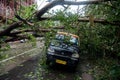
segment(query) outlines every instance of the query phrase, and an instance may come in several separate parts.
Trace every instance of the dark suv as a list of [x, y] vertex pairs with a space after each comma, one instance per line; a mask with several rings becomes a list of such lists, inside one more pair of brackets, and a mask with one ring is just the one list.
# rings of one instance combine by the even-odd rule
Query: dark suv
[[46, 64], [50, 65], [52, 64], [56, 64], [65, 65], [69, 66], [73, 68], [74, 66], [74, 69], [77, 65], [79, 61], [79, 37], [76, 35], [70, 33], [62, 32], [57, 32], [57, 33], [54, 39], [52, 40], [51, 41], [49, 46], [48, 47], [46, 54], [46, 58], [47, 58], [46, 60]]

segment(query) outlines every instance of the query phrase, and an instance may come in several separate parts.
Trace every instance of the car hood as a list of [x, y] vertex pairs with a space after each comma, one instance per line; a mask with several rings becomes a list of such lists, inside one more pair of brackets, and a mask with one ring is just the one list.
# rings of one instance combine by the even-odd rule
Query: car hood
[[73, 52], [78, 51], [78, 49], [76, 45], [72, 45], [64, 44], [65, 43], [62, 44], [57, 46], [51, 45], [50, 47], [56, 50], [67, 51]]

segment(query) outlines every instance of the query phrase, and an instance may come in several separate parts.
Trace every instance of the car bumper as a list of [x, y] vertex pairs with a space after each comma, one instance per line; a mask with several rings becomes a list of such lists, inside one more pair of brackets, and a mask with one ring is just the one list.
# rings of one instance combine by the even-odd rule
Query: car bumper
[[58, 64], [65, 65], [73, 67], [77, 65], [79, 61], [79, 59], [74, 58], [66, 57], [59, 55], [53, 55], [47, 54], [47, 56], [46, 56], [48, 61], [53, 63], [54, 64]]

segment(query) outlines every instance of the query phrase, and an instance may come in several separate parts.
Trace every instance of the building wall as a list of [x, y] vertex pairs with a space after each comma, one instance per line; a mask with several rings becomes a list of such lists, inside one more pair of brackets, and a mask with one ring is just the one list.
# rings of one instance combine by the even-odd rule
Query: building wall
[[[20, 6], [27, 6], [31, 5], [35, 3], [35, 0], [23, 0], [25, 1], [21, 0], [0, 0], [0, 17], [3, 16], [1, 17], [9, 18], [13, 18], [14, 14], [14, 12], [15, 10], [19, 10]], [[15, 8], [16, 8], [17, 9], [15, 9]]]

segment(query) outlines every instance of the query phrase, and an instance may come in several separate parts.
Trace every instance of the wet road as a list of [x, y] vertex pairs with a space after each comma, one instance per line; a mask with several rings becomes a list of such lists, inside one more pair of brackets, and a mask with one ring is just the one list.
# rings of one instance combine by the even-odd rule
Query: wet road
[[43, 60], [42, 57], [38, 56], [36, 58], [32, 59], [29, 60], [18, 66], [10, 71], [6, 74], [2, 76], [0, 76], [0, 80], [49, 80], [47, 79], [52, 80], [74, 80], [73, 77], [74, 79], [74, 74], [67, 71], [61, 70], [63, 69], [59, 67], [59, 68], [57, 67], [49, 68], [43, 63], [45, 62], [40, 62]]
[[87, 70], [85, 66], [86, 65], [79, 65], [77, 71], [75, 72], [69, 72], [71, 71], [67, 69], [69, 68], [60, 66], [57, 65], [51, 68], [47, 66], [46, 65], [44, 61], [45, 61], [43, 56], [36, 56], [38, 57], [29, 60], [18, 66], [10, 71], [6, 74], [2, 76], [0, 76], [0, 80], [92, 80], [94, 79], [90, 76], [92, 75], [89, 75], [83, 72], [84, 69], [84, 71]]
[[29, 80], [31, 79], [27, 79], [25, 76], [27, 73], [34, 72], [37, 67], [38, 63], [38, 59], [37, 58], [35, 59], [31, 59], [23, 63], [10, 71], [4, 75], [2, 76], [0, 76], [0, 80]]
[[[70, 69], [69, 69], [66, 67], [55, 65], [55, 66], [51, 68], [46, 65], [45, 62], [45, 58], [44, 51], [43, 51], [38, 54], [40, 55], [35, 56], [37, 57], [32, 58], [25, 62], [19, 65], [13, 69], [11, 70], [7, 73], [1, 76], [0, 75], [0, 80], [93, 80], [93, 77], [87, 73], [85, 72], [89, 71], [90, 67], [89, 69], [88, 66], [85, 66], [89, 63], [81, 59], [77, 69], [76, 72], [71, 72]], [[39, 43], [38, 47], [40, 45]]]

